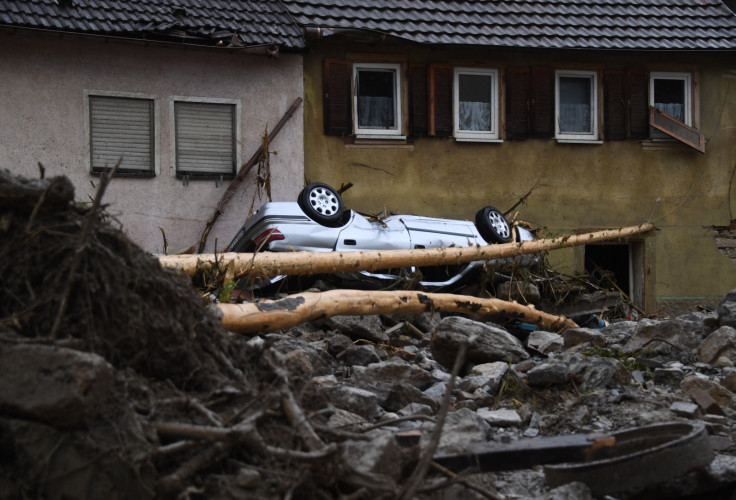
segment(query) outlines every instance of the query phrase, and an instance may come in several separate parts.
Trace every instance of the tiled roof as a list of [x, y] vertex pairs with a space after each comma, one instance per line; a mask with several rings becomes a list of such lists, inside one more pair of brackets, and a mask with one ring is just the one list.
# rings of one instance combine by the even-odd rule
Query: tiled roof
[[276, 44], [285, 49], [299, 49], [304, 47], [302, 30], [291, 18], [281, 3], [276, 0], [246, 0], [240, 1], [212, 0], [0, 0], [0, 26], [4, 25], [103, 35], [171, 40], [188, 43], [213, 44], [219, 42], [227, 46], [236, 33], [244, 45]]
[[489, 47], [560, 49], [683, 50], [736, 50], [736, 15], [719, 0], [468, 0], [464, 1], [418, 0], [284, 0], [284, 4], [302, 25], [326, 28], [371, 30], [417, 43], [436, 45], [473, 45]]

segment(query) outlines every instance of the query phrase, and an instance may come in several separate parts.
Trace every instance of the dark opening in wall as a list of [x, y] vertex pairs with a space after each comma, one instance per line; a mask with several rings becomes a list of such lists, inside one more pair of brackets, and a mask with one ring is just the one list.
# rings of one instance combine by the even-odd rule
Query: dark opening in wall
[[[630, 272], [631, 268], [630, 257], [630, 250], [628, 244], [612, 244], [608, 245], [585, 245], [585, 269], [590, 275], [592, 279], [607, 277], [614, 281], [619, 288], [627, 294], [630, 294], [631, 285], [630, 280]], [[605, 287], [607, 283], [600, 283]]]

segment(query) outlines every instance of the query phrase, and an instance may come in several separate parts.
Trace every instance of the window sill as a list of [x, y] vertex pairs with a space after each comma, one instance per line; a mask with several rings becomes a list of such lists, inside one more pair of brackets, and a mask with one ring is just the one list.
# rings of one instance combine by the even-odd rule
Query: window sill
[[374, 136], [367, 138], [364, 136], [358, 136], [354, 137], [346, 137], [344, 143], [346, 148], [359, 149], [407, 149], [412, 150], [414, 149], [414, 145], [413, 141], [407, 141], [405, 136], [393, 136], [389, 139], [381, 138]]
[[488, 139], [480, 138], [460, 137], [455, 137], [455, 142], [465, 142], [488, 143], [504, 143], [503, 139]]
[[406, 135], [375, 134], [357, 134], [355, 137], [356, 141], [361, 140], [393, 140], [406, 141]]
[[[150, 178], [157, 177], [155, 173], [151, 171], [120, 170], [119, 169], [115, 171], [114, 177], [129, 177], [146, 178]], [[96, 176], [100, 176], [108, 173], [112, 171], [112, 169], [107, 169], [103, 170], [93, 170], [89, 175]]]
[[690, 151], [692, 148], [673, 139], [672, 140], [660, 139], [648, 139], [642, 141], [642, 149], [646, 151], [660, 151], [664, 150], [675, 151]]
[[561, 144], [584, 144], [601, 145], [605, 142], [601, 140], [574, 139], [561, 139], [559, 138], [555, 140]]

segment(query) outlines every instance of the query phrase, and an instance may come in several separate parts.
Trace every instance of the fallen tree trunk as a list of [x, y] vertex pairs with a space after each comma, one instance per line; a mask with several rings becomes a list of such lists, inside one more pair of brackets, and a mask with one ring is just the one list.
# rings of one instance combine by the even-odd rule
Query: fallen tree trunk
[[492, 316], [498, 320], [516, 320], [535, 324], [546, 330], [552, 331], [578, 327], [576, 323], [562, 316], [552, 315], [521, 304], [490, 298], [481, 298], [444, 293], [428, 293], [412, 291], [384, 291], [335, 290], [319, 293], [307, 292], [289, 296], [283, 299], [239, 304], [222, 304], [218, 306], [224, 315], [222, 323], [225, 328], [236, 333], [253, 333], [277, 331], [308, 321], [339, 315], [355, 315], [434, 312], [465, 313], [483, 316]]
[[645, 223], [640, 225], [602, 231], [515, 243], [480, 246], [403, 250], [330, 252], [286, 252], [232, 253], [192, 255], [175, 255], [159, 256], [160, 263], [166, 267], [181, 269], [191, 276], [199, 270], [206, 270], [218, 266], [221, 271], [228, 270], [235, 278], [251, 274], [262, 277], [285, 275], [306, 275], [367, 270], [372, 271], [401, 267], [445, 265], [514, 257], [584, 244], [621, 239], [653, 230], [654, 224]]

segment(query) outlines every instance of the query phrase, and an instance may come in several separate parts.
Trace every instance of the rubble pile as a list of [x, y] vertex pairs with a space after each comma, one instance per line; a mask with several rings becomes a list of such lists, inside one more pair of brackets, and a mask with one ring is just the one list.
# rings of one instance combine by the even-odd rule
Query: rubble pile
[[[673, 318], [645, 319], [549, 332], [518, 324], [499, 325], [475, 317], [432, 313], [336, 317], [301, 324], [283, 332], [248, 336], [225, 332], [216, 311], [184, 280], [131, 243], [106, 220], [103, 206], [81, 207], [71, 202], [46, 207], [39, 193], [32, 204], [7, 199], [8, 185], [25, 187], [25, 194], [46, 192], [49, 184], [21, 180], [5, 172], [0, 177], [0, 267], [0, 496], [4, 498], [452, 498], [729, 498], [736, 490], [736, 367], [736, 289], [728, 294], [716, 311], [700, 311]], [[664, 422], [703, 422], [715, 451], [708, 463], [668, 481], [627, 490], [625, 478], [613, 479], [611, 491], [604, 494], [582, 481], [552, 485], [541, 466], [489, 472], [452, 471], [431, 462], [431, 457], [464, 455], [476, 444], [507, 446], [549, 437], [607, 433]]]

